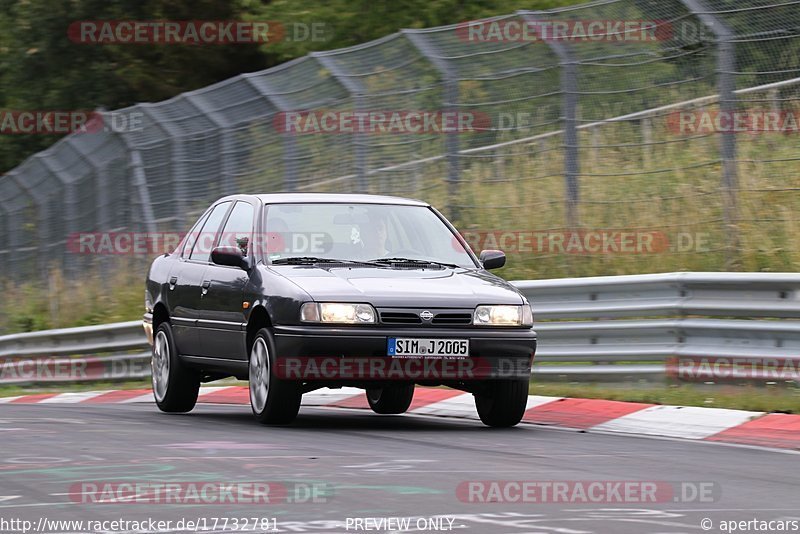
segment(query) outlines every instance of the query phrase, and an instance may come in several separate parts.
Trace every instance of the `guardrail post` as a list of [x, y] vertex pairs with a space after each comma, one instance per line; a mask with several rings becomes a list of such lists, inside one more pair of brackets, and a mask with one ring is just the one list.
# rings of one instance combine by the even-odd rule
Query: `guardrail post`
[[[562, 115], [564, 126], [564, 161], [566, 226], [572, 229], [577, 228], [580, 223], [579, 209], [580, 189], [579, 179], [580, 171], [580, 158], [578, 128], [578, 106], [579, 102], [578, 89], [578, 63], [567, 43], [552, 39], [544, 39], [547, 46], [555, 53], [559, 60], [561, 72], [561, 86], [563, 111]], [[539, 24], [544, 21], [535, 13], [519, 12], [524, 21], [533, 25]]]
[[[451, 113], [458, 111], [459, 95], [459, 82], [457, 72], [448, 62], [443, 59], [444, 53], [421, 33], [413, 30], [403, 29], [402, 33], [409, 41], [436, 69], [442, 77], [444, 84], [443, 107], [442, 112]], [[448, 167], [447, 185], [449, 204], [449, 211], [448, 215], [457, 225], [459, 221], [458, 196], [460, 185], [461, 172], [459, 150], [459, 136], [461, 132], [455, 131], [447, 131], [445, 141], [445, 149]]]
[[[365, 90], [362, 85], [361, 82], [345, 74], [331, 57], [312, 52], [310, 56], [314, 57], [322, 66], [329, 70], [331, 74], [350, 94], [353, 100], [355, 113], [365, 112], [364, 100]], [[368, 192], [366, 152], [366, 140], [364, 132], [357, 130], [353, 135], [353, 144], [355, 163], [356, 185], [356, 192], [361, 193]]]
[[[735, 32], [701, 0], [680, 0], [706, 26], [712, 31], [716, 38], [717, 56], [717, 82], [720, 112], [725, 116], [732, 117], [737, 108], [736, 85], [735, 75], [736, 65]], [[721, 132], [722, 196], [726, 241], [726, 262], [729, 269], [737, 266], [739, 248], [737, 195], [738, 181], [736, 133], [732, 130]]]

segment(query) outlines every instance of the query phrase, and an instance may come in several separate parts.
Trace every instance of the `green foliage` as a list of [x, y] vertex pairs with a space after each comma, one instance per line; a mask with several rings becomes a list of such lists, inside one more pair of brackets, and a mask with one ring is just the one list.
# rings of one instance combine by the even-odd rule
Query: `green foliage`
[[383, 37], [404, 28], [422, 28], [440, 26], [512, 13], [517, 10], [538, 10], [581, 3], [573, 0], [353, 0], [275, 0], [267, 4], [253, 0], [244, 3], [257, 20], [272, 20], [310, 24], [316, 22], [323, 22], [328, 29], [326, 42], [284, 42], [268, 45], [271, 51], [277, 52], [282, 59], [289, 59], [316, 50], [327, 50], [351, 46]]
[[[315, 50], [325, 50], [352, 45], [379, 38], [405, 27], [416, 28], [454, 23], [509, 12], [519, 8], [540, 9], [575, 3], [570, 0], [484, 0], [473, 2], [457, 0], [280, 0], [269, 2], [249, 0], [0, 0], [0, 104], [0, 110], [76, 110], [117, 109], [141, 102], [157, 102], [243, 73], [264, 69]], [[70, 23], [84, 20], [231, 20], [274, 21], [290, 31], [293, 24], [321, 23], [325, 29], [320, 40], [278, 41], [260, 45], [98, 45], [74, 43], [67, 37]], [[56, 136], [34, 135], [0, 135], [0, 171], [9, 170], [34, 153], [44, 149], [57, 140]]]

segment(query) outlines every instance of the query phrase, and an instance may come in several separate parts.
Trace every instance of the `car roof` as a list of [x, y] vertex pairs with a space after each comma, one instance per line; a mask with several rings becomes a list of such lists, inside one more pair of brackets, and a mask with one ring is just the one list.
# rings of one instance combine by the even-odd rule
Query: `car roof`
[[[265, 204], [290, 203], [337, 203], [360, 204], [382, 204], [416, 206], [429, 206], [427, 202], [399, 197], [379, 195], [361, 194], [306, 193], [271, 193], [267, 194], [245, 195], [257, 198]], [[243, 195], [233, 195], [220, 200], [240, 198]]]

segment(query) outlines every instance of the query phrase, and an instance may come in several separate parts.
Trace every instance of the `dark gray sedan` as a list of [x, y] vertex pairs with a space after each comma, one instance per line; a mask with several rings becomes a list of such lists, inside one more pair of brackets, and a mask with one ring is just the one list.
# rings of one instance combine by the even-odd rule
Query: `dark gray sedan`
[[155, 399], [161, 411], [186, 412], [195, 407], [200, 383], [232, 376], [249, 382], [251, 409], [261, 423], [288, 424], [298, 415], [302, 394], [319, 388], [351, 386], [364, 388], [371, 409], [380, 414], [400, 414], [411, 406], [415, 385], [446, 386], [473, 393], [480, 419], [489, 426], [505, 427], [517, 424], [524, 414], [536, 341], [530, 304], [514, 286], [487, 271], [505, 265], [505, 255], [499, 251], [483, 251], [477, 257], [452, 225], [436, 210], [424, 202], [384, 196], [317, 194], [268, 194], [223, 197], [207, 209], [174, 252], [156, 258], [147, 277], [144, 327], [153, 346], [152, 376]]

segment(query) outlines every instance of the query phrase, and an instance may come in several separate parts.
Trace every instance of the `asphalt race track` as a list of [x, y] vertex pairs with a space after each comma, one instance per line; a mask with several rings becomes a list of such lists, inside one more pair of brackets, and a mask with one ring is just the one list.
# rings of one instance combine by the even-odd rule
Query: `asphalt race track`
[[[164, 415], [148, 404], [114, 404], [106, 405], [0, 405], [0, 490], [0, 521], [28, 520], [30, 531], [65, 532], [133, 532], [109, 523], [104, 529], [53, 527], [53, 520], [131, 521], [158, 520], [174, 522], [166, 531], [192, 531], [175, 526], [179, 520], [203, 521], [207, 532], [398, 532], [397, 524], [376, 522], [409, 518], [409, 532], [452, 530], [467, 533], [637, 533], [720, 532], [721, 521], [800, 520], [800, 457], [795, 453], [708, 443], [584, 433], [527, 425], [496, 431], [472, 421], [414, 415], [382, 416], [359, 410], [304, 407], [295, 425], [283, 428], [263, 427], [254, 422], [246, 406], [199, 405], [191, 415]], [[469, 481], [645, 481], [713, 489], [703, 498], [692, 495], [664, 497], [669, 492], [659, 491], [659, 502], [529, 502], [471, 502], [462, 490]], [[86, 487], [103, 487], [103, 483], [213, 483], [228, 484], [257, 481], [289, 489], [278, 502], [202, 504], [167, 502], [123, 502], [86, 494]], [[256, 527], [255, 517], [267, 519], [267, 528]], [[0, 532], [22, 532], [11, 528], [0, 527]]]

